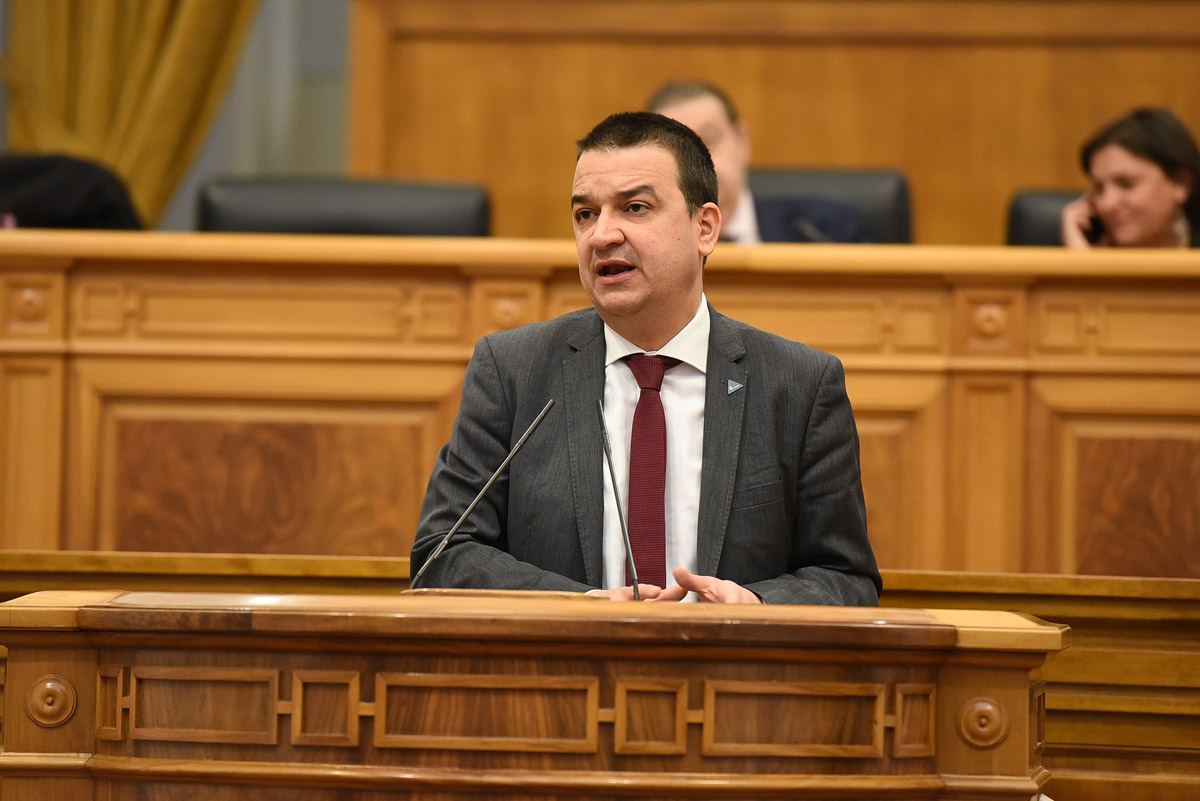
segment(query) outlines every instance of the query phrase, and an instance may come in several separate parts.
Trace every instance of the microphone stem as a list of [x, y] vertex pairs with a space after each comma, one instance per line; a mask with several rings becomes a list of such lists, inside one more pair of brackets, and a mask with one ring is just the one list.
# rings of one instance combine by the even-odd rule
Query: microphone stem
[[539, 414], [520, 438], [497, 469], [491, 476], [454, 525], [446, 534], [432, 553], [425, 561], [416, 575], [409, 582], [410, 589], [414, 588], [427, 569], [442, 552], [450, 541], [497, 479], [506, 468], [556, 402], [551, 398]]
[[617, 477], [607, 428], [604, 418], [602, 401], [596, 398], [596, 405], [603, 438], [603, 444], [611, 481], [617, 513], [626, 552], [627, 568], [632, 583], [634, 600], [641, 601], [638, 585], [638, 579], [625, 517], [622, 509]]

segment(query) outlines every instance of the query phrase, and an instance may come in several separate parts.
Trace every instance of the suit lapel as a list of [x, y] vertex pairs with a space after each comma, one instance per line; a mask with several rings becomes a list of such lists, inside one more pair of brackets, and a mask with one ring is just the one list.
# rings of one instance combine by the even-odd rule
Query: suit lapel
[[699, 574], [715, 576], [724, 544], [742, 438], [743, 418], [749, 379], [746, 370], [737, 363], [745, 352], [740, 335], [728, 319], [710, 309], [711, 320], [707, 363], [701, 496], [698, 518], [697, 560]]
[[563, 380], [572, 495], [585, 567], [587, 584], [601, 586], [603, 571], [603, 487], [601, 434], [596, 409], [596, 399], [603, 399], [605, 343], [602, 324], [597, 314], [593, 313], [584, 317], [570, 334], [567, 341], [574, 351], [563, 360]]

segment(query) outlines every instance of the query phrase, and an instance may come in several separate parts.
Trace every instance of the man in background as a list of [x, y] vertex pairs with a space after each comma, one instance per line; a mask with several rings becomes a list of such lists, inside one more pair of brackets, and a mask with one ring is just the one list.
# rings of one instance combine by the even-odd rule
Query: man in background
[[678, 120], [696, 132], [710, 151], [718, 177], [721, 207], [725, 215], [722, 239], [743, 244], [757, 244], [761, 242], [823, 242], [858, 243], [867, 241], [864, 222], [857, 211], [845, 205], [815, 197], [755, 198], [750, 191], [748, 176], [751, 153], [751, 140], [748, 126], [726, 94], [713, 85], [698, 81], [679, 81], [666, 84], [655, 93], [648, 105], [650, 110]]

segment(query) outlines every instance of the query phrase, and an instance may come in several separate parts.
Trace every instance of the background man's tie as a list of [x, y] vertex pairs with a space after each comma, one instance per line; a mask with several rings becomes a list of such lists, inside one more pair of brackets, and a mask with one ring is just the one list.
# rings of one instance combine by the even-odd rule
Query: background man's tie
[[628, 531], [640, 582], [666, 587], [665, 562], [665, 521], [664, 510], [666, 451], [666, 423], [660, 392], [665, 371], [679, 364], [679, 359], [635, 353], [625, 359], [641, 389], [633, 420], [630, 454], [628, 502]]

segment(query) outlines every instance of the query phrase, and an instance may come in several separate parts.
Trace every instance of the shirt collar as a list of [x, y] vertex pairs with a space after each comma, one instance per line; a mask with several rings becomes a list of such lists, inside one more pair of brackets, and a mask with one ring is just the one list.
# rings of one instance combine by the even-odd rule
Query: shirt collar
[[[662, 355], [675, 358], [693, 367], [702, 373], [706, 373], [708, 345], [710, 326], [710, 316], [706, 296], [702, 293], [699, 306], [695, 314], [688, 324], [658, 351], [650, 352], [650, 355]], [[622, 337], [605, 322], [604, 329], [606, 348], [606, 367], [630, 355], [648, 352]]]
[[728, 219], [722, 222], [721, 238], [725, 240], [747, 245], [758, 244], [762, 242], [757, 222], [757, 216], [753, 196], [748, 186], [743, 191], [737, 205]]

